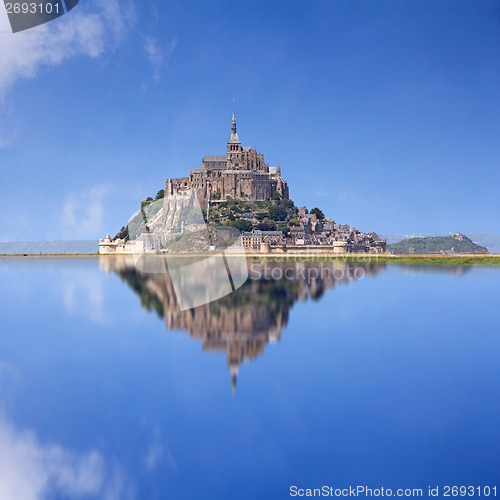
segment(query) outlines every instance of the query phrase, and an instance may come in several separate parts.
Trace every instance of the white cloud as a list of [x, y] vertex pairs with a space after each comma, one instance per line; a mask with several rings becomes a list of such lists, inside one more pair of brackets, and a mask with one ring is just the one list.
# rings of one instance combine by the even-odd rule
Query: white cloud
[[106, 500], [116, 500], [124, 496], [124, 485], [123, 476], [117, 467], [108, 463], [98, 451], [92, 451], [82, 454], [73, 453], [56, 444], [41, 444], [35, 434], [29, 431], [20, 431], [0, 416], [0, 499], [37, 500], [62, 496], [66, 498], [97, 497]]
[[[153, 79], [156, 84], [161, 80], [161, 73], [163, 69], [168, 67], [169, 60], [177, 44], [177, 39], [175, 38], [164, 48], [162, 48], [156, 39], [152, 37], [148, 37], [145, 42], [144, 48], [153, 71]], [[142, 88], [143, 90], [147, 90], [148, 86], [143, 83]]]
[[105, 310], [104, 303], [105, 296], [102, 284], [101, 277], [95, 274], [89, 274], [86, 272], [78, 272], [77, 274], [73, 273], [64, 276], [64, 280], [62, 284], [62, 292], [63, 302], [68, 315], [73, 316], [77, 316], [91, 322], [98, 324], [108, 325], [112, 324], [112, 319]]
[[74, 239], [79, 240], [97, 238], [105, 231], [104, 224], [104, 203], [106, 195], [111, 191], [111, 187], [106, 184], [100, 184], [93, 187], [87, 190], [82, 190], [75, 192], [70, 192], [67, 196], [63, 204], [61, 221], [66, 239]]
[[99, 56], [108, 48], [114, 49], [126, 32], [127, 23], [133, 16], [132, 2], [128, 0], [92, 0], [88, 2], [82, 2], [71, 12], [52, 22], [18, 33], [12, 34], [5, 8], [0, 8], [0, 98], [5, 97], [5, 92], [19, 80], [34, 78], [41, 67], [57, 65], [69, 58], [81, 55], [94, 58]]
[[162, 440], [160, 434], [160, 430], [157, 426], [154, 430], [153, 438], [145, 457], [144, 461], [147, 472], [152, 473], [157, 467], [162, 460], [175, 472], [177, 471], [177, 464], [171, 452], [167, 441]]
[[156, 433], [153, 441], [150, 446], [146, 455], [145, 460], [146, 469], [150, 472], [154, 471], [154, 470], [161, 459], [163, 455], [163, 447]]

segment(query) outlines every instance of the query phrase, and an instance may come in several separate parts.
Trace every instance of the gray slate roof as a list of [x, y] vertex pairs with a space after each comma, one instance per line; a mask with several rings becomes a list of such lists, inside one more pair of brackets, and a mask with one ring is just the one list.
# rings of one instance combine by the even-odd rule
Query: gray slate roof
[[235, 144], [241, 144], [240, 140], [239, 139], [238, 134], [236, 133], [231, 132], [228, 142], [228, 143]]
[[218, 155], [208, 155], [203, 157], [203, 161], [221, 161], [219, 162], [225, 161], [223, 162], [227, 161], [227, 157], [226, 156]]

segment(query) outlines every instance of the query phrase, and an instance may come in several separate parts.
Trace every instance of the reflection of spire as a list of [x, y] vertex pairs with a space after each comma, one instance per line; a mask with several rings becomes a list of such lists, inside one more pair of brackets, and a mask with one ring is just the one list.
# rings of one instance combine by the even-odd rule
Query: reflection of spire
[[231, 382], [232, 390], [233, 402], [235, 398], [235, 397], [237, 382], [237, 377], [239, 370], [239, 364], [230, 364], [229, 369], [231, 377]]
[[232, 390], [233, 402], [235, 399], [236, 390], [237, 380], [237, 375], [232, 375], [231, 380]]
[[[252, 273], [273, 276], [275, 268], [280, 270], [280, 275], [287, 275], [290, 279], [280, 280], [250, 279], [238, 290], [213, 302], [188, 310], [180, 311], [176, 291], [166, 263], [164, 274], [150, 274], [143, 272], [131, 255], [101, 256], [99, 263], [101, 269], [117, 272], [141, 299], [142, 308], [154, 311], [164, 319], [168, 330], [186, 330], [194, 340], [202, 341], [204, 352], [227, 352], [226, 362], [230, 377], [232, 393], [235, 398], [239, 368], [243, 363], [255, 360], [262, 355], [268, 343], [279, 341], [282, 330], [288, 323], [289, 311], [296, 301], [322, 297], [322, 293], [334, 288], [338, 283], [353, 283], [358, 280], [352, 278], [352, 273], [358, 269], [363, 269], [367, 276], [374, 276], [381, 270], [385, 268], [385, 264], [349, 264], [342, 262], [329, 263], [319, 262], [259, 262], [252, 266]], [[319, 277], [313, 280], [305, 278], [314, 275]]]

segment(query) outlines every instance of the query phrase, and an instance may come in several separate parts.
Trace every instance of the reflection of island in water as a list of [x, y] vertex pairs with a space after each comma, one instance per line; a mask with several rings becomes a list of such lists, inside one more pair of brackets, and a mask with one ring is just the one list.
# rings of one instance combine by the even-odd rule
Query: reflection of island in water
[[289, 311], [296, 301], [317, 300], [328, 290], [339, 284], [345, 284], [375, 275], [386, 265], [373, 263], [315, 262], [288, 262], [248, 260], [249, 278], [244, 285], [230, 294], [215, 301], [184, 311], [179, 309], [173, 284], [169, 274], [144, 274], [137, 270], [132, 256], [102, 256], [99, 266], [107, 272], [114, 271], [140, 296], [142, 308], [154, 311], [165, 320], [167, 329], [178, 330], [187, 330], [192, 338], [201, 340], [204, 351], [225, 351], [234, 391], [238, 371], [242, 362], [251, 360], [262, 354], [267, 343], [280, 340], [281, 330], [287, 325]]

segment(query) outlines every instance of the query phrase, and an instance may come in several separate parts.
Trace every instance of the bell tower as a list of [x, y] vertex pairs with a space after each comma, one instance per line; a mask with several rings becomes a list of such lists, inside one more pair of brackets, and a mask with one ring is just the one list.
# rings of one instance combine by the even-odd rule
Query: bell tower
[[234, 98], [233, 100], [233, 111], [231, 133], [229, 139], [227, 143], [227, 158], [235, 167], [239, 166], [241, 159], [241, 152], [242, 150], [241, 143], [238, 136], [236, 126], [235, 111]]

